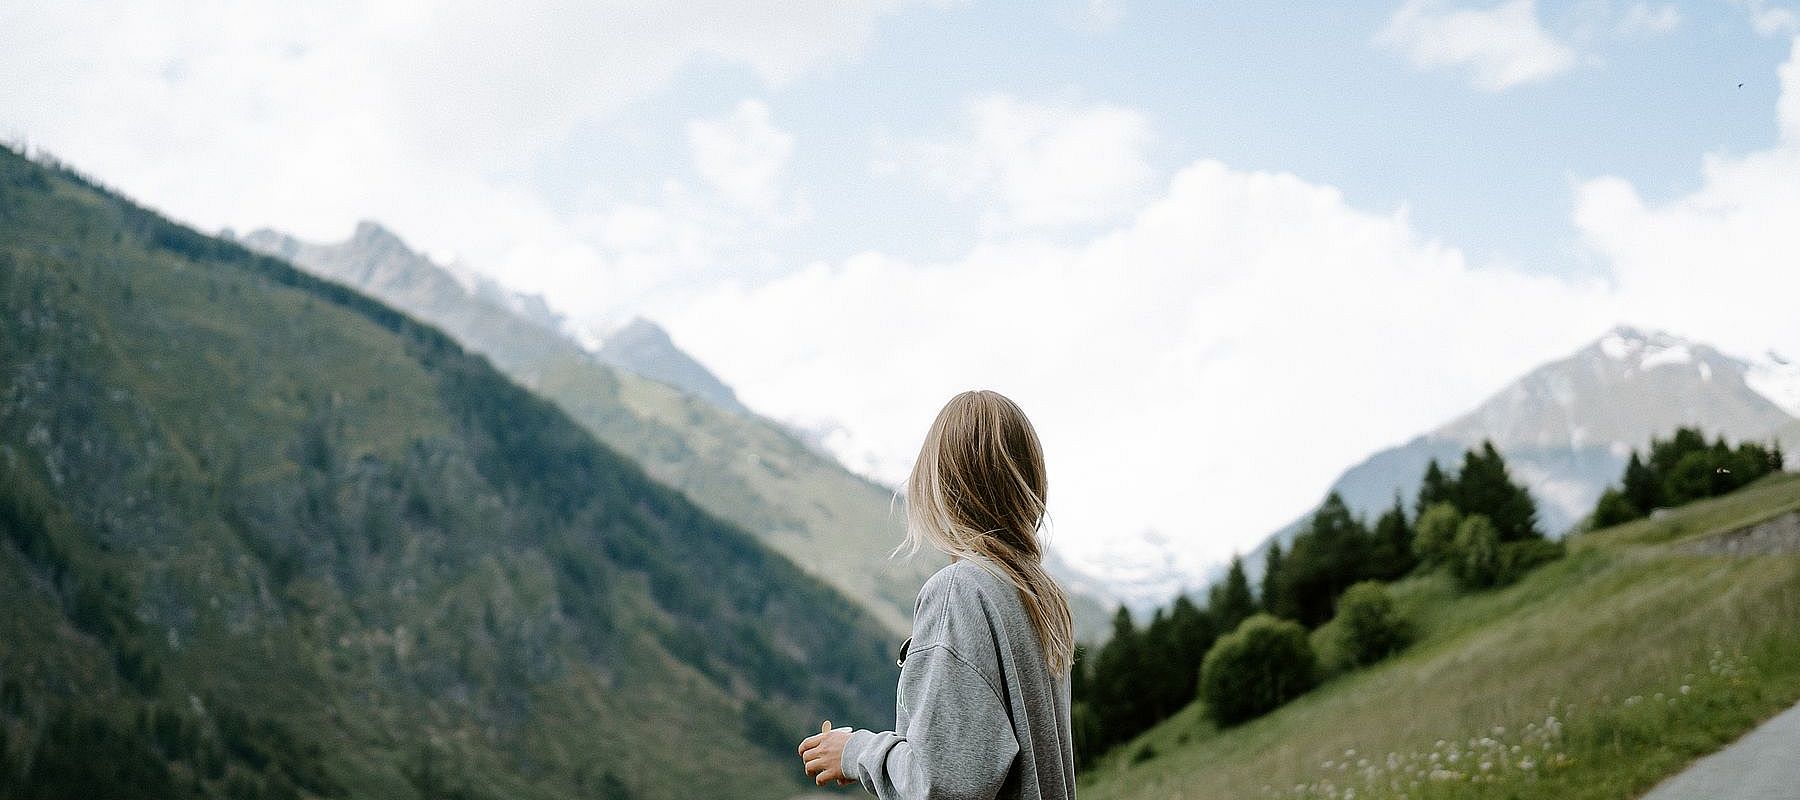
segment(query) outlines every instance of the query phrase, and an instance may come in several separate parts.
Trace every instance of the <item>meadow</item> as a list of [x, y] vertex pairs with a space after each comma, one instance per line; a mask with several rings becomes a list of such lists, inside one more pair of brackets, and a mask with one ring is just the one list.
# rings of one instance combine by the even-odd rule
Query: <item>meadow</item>
[[[1408, 578], [1394, 585], [1395, 598], [1417, 627], [1418, 641], [1405, 652], [1374, 667], [1333, 677], [1318, 689], [1266, 716], [1226, 731], [1215, 727], [1198, 701], [1110, 754], [1081, 779], [1081, 796], [1090, 800], [1122, 798], [1613, 798], [1637, 796], [1701, 755], [1714, 751], [1800, 698], [1800, 555], [1728, 556], [1693, 554], [1689, 543], [1800, 510], [1800, 475], [1778, 475], [1726, 496], [1569, 540], [1569, 555], [1503, 589], [1463, 595], [1443, 573]], [[1315, 632], [1315, 642], [1326, 647], [1333, 637], [1329, 625]]]

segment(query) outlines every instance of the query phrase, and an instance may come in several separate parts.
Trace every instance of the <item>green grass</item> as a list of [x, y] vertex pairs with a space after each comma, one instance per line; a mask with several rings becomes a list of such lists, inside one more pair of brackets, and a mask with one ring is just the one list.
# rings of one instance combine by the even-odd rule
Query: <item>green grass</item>
[[[1682, 554], [1675, 545], [1800, 508], [1800, 476], [1783, 474], [1723, 497], [1571, 541], [1570, 556], [1539, 569], [1511, 587], [1472, 595], [1460, 594], [1442, 574], [1412, 578], [1395, 585], [1396, 600], [1417, 625], [1420, 639], [1403, 654], [1370, 668], [1337, 676], [1315, 691], [1264, 718], [1224, 732], [1215, 728], [1197, 703], [1111, 754], [1081, 780], [1082, 798], [1340, 797], [1351, 786], [1359, 797], [1631, 798], [1800, 698], [1800, 556], [1725, 557]], [[1133, 757], [1147, 746], [1157, 755], [1140, 761]]]

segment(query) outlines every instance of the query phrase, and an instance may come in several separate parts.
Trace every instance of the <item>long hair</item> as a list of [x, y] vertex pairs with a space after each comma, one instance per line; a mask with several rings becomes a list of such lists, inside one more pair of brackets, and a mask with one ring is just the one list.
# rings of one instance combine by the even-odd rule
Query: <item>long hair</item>
[[906, 485], [907, 538], [897, 549], [915, 553], [926, 543], [954, 558], [966, 557], [990, 565], [1017, 589], [1054, 674], [1066, 674], [1073, 657], [1075, 639], [1066, 593], [1045, 570], [1039, 532], [1045, 517], [1047, 480], [1041, 445], [1033, 427], [1017, 404], [997, 392], [984, 390], [959, 393], [946, 404], [932, 424]]

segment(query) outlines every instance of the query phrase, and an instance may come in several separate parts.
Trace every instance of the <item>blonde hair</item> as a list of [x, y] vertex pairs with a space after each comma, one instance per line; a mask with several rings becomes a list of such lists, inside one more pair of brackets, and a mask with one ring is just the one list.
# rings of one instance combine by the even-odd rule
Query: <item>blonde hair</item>
[[916, 553], [925, 542], [954, 558], [967, 557], [986, 564], [1017, 589], [1054, 674], [1066, 674], [1074, 654], [1073, 627], [1066, 594], [1043, 567], [1043, 551], [1038, 535], [1045, 517], [1047, 481], [1041, 445], [1033, 427], [1017, 404], [997, 392], [981, 390], [959, 393], [944, 406], [932, 424], [906, 484], [907, 537], [898, 549]]

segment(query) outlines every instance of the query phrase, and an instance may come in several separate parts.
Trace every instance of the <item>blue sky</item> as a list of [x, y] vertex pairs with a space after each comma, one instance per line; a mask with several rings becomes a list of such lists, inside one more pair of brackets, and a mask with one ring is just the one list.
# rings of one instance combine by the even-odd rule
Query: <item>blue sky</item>
[[1306, 510], [1346, 465], [1452, 419], [1530, 368], [1579, 348], [1619, 323], [1671, 330], [1748, 358], [1800, 351], [1800, 54], [1800, 14], [1767, 0], [1689, 2], [1412, 0], [1346, 3], [810, 1], [646, 3], [264, 2], [162, 3], [71, 0], [0, 5], [0, 134], [44, 150], [203, 230], [279, 228], [313, 240], [341, 240], [360, 218], [378, 219], [424, 251], [544, 296], [587, 338], [641, 314], [657, 320], [764, 415], [818, 431], [848, 465], [889, 482], [903, 474], [934, 411], [950, 393], [977, 385], [1011, 393], [1036, 420], [1050, 453], [1056, 545], [1078, 564], [1125, 573], [1166, 556], [1195, 576]]
[[1292, 172], [1339, 188], [1360, 207], [1408, 210], [1421, 233], [1455, 242], [1474, 256], [1552, 272], [1598, 268], [1575, 248], [1570, 181], [1602, 174], [1624, 176], [1652, 199], [1690, 191], [1699, 184], [1695, 153], [1758, 150], [1775, 140], [1773, 67], [1787, 55], [1787, 40], [1755, 33], [1745, 10], [1726, 3], [1650, 5], [1679, 15], [1671, 31], [1621, 30], [1631, 3], [1542, 3], [1537, 9], [1545, 30], [1579, 45], [1581, 62], [1555, 77], [1500, 91], [1472, 90], [1467, 69], [1422, 70], [1373, 41], [1394, 12], [1395, 3], [1236, 4], [1159, 2], [1121, 4], [1111, 24], [1092, 22], [1086, 9], [1019, 3], [912, 8], [884, 18], [864, 53], [772, 88], [743, 66], [704, 59], [689, 65], [655, 98], [577, 134], [541, 164], [541, 180], [553, 191], [571, 191], [599, 177], [642, 199], [665, 177], [687, 169], [683, 126], [693, 118], [724, 114], [743, 96], [761, 96], [797, 138], [794, 171], [805, 175], [819, 214], [816, 234], [794, 244], [795, 257], [837, 259], [870, 247], [922, 257], [942, 256], [971, 245], [979, 233], [973, 216], [924, 192], [869, 174], [882, 141], [944, 134], [969, 97], [989, 93], [1117, 104], [1142, 111], [1156, 135], [1145, 156], [1161, 175], [1202, 156], [1248, 169]]

